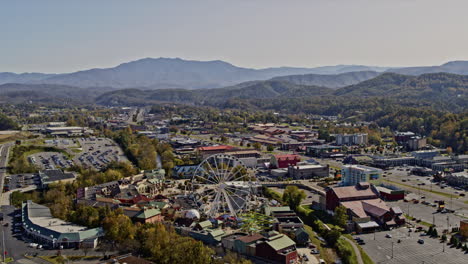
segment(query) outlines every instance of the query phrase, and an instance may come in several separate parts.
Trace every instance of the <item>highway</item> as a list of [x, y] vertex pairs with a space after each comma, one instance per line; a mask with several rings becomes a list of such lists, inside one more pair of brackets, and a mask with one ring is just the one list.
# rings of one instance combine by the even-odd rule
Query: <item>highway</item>
[[10, 147], [15, 143], [7, 143], [5, 144], [0, 145], [0, 183], [1, 199], [0, 200], [3, 200], [3, 189], [5, 177], [7, 173], [7, 169], [9, 152]]

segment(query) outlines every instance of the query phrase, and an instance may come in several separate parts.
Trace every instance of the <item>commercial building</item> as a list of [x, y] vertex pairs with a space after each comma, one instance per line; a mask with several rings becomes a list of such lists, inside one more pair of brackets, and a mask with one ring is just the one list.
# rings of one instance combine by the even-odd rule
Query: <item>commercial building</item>
[[228, 151], [224, 153], [224, 154], [233, 156], [240, 159], [243, 158], [259, 158], [261, 157], [261, 153], [259, 151], [255, 150], [246, 149], [244, 150]]
[[290, 177], [294, 179], [300, 179], [321, 178], [328, 177], [329, 175], [329, 167], [328, 165], [324, 166], [325, 165], [309, 164], [301, 164], [299, 165], [294, 166], [290, 166], [288, 167], [288, 171], [289, 177]]
[[47, 170], [39, 171], [39, 188], [45, 188], [51, 183], [61, 181], [63, 182], [72, 181], [76, 179], [76, 175], [74, 173], [68, 172], [63, 172], [62, 170], [56, 169], [51, 169]]
[[382, 175], [383, 171], [381, 169], [360, 165], [343, 165], [341, 170], [342, 180], [340, 185], [345, 186], [353, 186], [361, 182], [368, 182], [380, 179]]
[[98, 239], [104, 235], [102, 228], [97, 228], [89, 229], [85, 227], [72, 224], [57, 218], [52, 217], [50, 210], [48, 207], [34, 203], [29, 200], [22, 203], [22, 224], [26, 234], [32, 238], [35, 241], [43, 245], [48, 245], [53, 248], [60, 248], [61, 246], [64, 248], [95, 248], [98, 243]]
[[368, 183], [360, 183], [355, 186], [339, 187], [329, 188], [326, 193], [326, 209], [333, 215], [335, 208], [341, 205], [347, 209], [348, 217], [348, 231], [357, 231], [358, 233], [375, 231], [374, 230], [379, 227], [388, 228], [404, 224], [405, 220], [399, 208], [391, 208], [387, 206], [385, 202], [378, 197], [378, 192], [373, 186]]
[[345, 154], [341, 153], [341, 148], [340, 146], [326, 145], [317, 145], [315, 146], [307, 146], [306, 149], [306, 155], [308, 155], [314, 157], [321, 157], [328, 158], [339, 157], [343, 157], [344, 155]]
[[385, 168], [399, 166], [408, 166], [406, 165], [412, 166], [417, 164], [417, 159], [413, 157], [384, 157], [376, 156], [378, 157], [374, 157], [372, 164], [377, 167], [381, 168]]
[[405, 132], [397, 132], [399, 131], [395, 132], [395, 141], [400, 144], [404, 144], [405, 143], [413, 137], [417, 135], [416, 134], [412, 132], [409, 131]]
[[414, 151], [410, 154], [417, 159], [431, 159], [439, 155], [439, 151], [437, 150], [422, 150], [418, 151]]
[[224, 145], [219, 145], [217, 146], [212, 146], [198, 147], [197, 150], [199, 153], [203, 158], [207, 157], [211, 155], [223, 153], [236, 149], [232, 146]]
[[468, 238], [468, 220], [461, 220], [460, 223], [460, 235], [464, 238]]
[[272, 231], [267, 238], [256, 244], [256, 256], [264, 258], [269, 260], [275, 263], [282, 263], [286, 264], [293, 263], [297, 258], [296, 243], [286, 235], [282, 234]]
[[418, 150], [426, 147], [427, 146], [427, 142], [426, 138], [417, 137], [413, 137], [407, 141], [407, 148], [410, 150]]
[[50, 135], [57, 136], [79, 136], [88, 135], [93, 133], [93, 130], [92, 130], [87, 127], [47, 127], [45, 130], [46, 133]]
[[376, 188], [379, 192], [380, 196], [383, 200], [390, 201], [392, 201], [403, 200], [405, 195], [405, 191], [392, 186], [377, 186]]
[[271, 158], [271, 167], [274, 168], [287, 168], [290, 166], [296, 166], [299, 161], [300, 163], [300, 157], [299, 155], [291, 154], [282, 154], [280, 155], [273, 155]]
[[335, 136], [335, 144], [338, 145], [367, 145], [368, 141], [368, 134], [338, 134], [336, 135]]

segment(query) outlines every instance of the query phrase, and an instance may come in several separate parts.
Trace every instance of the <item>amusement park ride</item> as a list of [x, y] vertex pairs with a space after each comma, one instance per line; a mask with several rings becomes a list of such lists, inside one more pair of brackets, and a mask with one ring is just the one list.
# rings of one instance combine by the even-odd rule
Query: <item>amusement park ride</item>
[[221, 154], [216, 154], [208, 157], [199, 164], [192, 177], [190, 197], [195, 201], [201, 213], [213, 218], [226, 214], [236, 217], [243, 213], [252, 210], [258, 203], [255, 187], [256, 183], [255, 177], [251, 174], [242, 161], [233, 156]]

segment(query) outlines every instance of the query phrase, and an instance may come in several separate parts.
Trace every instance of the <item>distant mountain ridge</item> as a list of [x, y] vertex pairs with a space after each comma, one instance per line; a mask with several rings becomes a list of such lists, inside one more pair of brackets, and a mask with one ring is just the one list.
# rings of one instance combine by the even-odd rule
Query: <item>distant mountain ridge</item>
[[259, 69], [242, 68], [220, 60], [210, 61], [199, 61], [185, 60], [178, 58], [147, 58], [121, 64], [113, 68], [93, 69], [64, 74], [38, 74], [34, 75], [22, 74], [0, 73], [0, 84], [9, 83], [53, 84], [73, 86], [85, 88], [90, 87], [136, 88], [153, 89], [176, 89], [180, 88], [191, 89], [202, 89], [223, 87], [249, 81], [266, 80], [280, 76], [306, 74], [338, 74], [353, 71], [385, 71], [389, 68], [355, 65], [343, 65], [308, 68], [283, 67]]
[[310, 85], [321, 86], [331, 88], [339, 88], [359, 83], [366, 80], [372, 79], [381, 74], [381, 73], [373, 71], [359, 71], [355, 72], [349, 72], [338, 74], [331, 75], [315, 74], [294, 75], [275, 77], [270, 80], [278, 80], [290, 82], [295, 84], [304, 85]]
[[414, 67], [396, 68], [387, 70], [387, 72], [391, 72], [400, 74], [409, 75], [418, 75], [432, 73], [448, 73], [462, 75], [468, 75], [468, 61], [451, 61], [446, 63], [439, 66], [430, 66]]

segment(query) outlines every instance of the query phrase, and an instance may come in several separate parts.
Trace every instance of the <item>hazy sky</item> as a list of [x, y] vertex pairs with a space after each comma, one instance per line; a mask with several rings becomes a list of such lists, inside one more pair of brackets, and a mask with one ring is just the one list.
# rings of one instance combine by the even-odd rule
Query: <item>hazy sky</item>
[[91, 68], [112, 67], [121, 63], [146, 57], [177, 57], [196, 60], [225, 60], [238, 66], [255, 68], [281, 66], [309, 67], [342, 64], [357, 64], [391, 66], [407, 66], [440, 64], [450, 60], [468, 60], [468, 1], [464, 0], [286, 0], [235, 0], [231, 1], [215, 0], [210, 1], [196, 0], [179, 1], [175, 0], [159, 1], [80, 0], [72, 1], [33, 0], [27, 1], [18, 0], [6, 1], [0, 2], [0, 71], [25, 72], [68, 72]]

